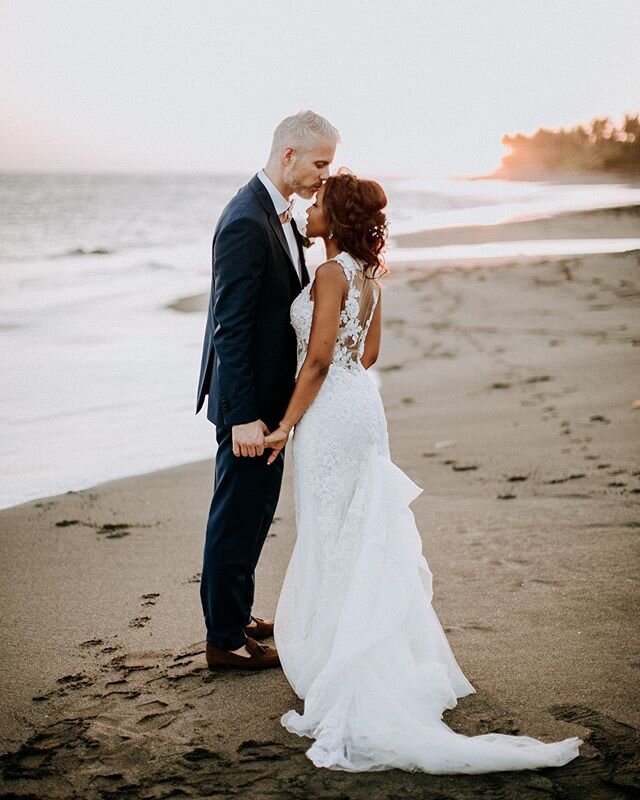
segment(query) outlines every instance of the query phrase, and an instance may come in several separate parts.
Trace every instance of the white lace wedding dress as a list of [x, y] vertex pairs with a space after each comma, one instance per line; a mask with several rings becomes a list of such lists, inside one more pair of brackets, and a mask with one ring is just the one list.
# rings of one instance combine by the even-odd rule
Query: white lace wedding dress
[[[335, 258], [342, 266], [350, 286], [341, 319], [332, 363], [318, 396], [297, 425], [292, 439], [297, 537], [276, 610], [274, 636], [285, 674], [297, 695], [305, 701], [302, 715], [290, 709], [280, 720], [290, 732], [316, 739], [306, 754], [316, 766], [353, 772], [397, 768], [435, 773], [476, 773], [563, 765], [577, 756], [581, 740], [576, 737], [549, 744], [532, 738], [494, 733], [469, 737], [454, 732], [441, 720], [442, 712], [456, 705], [457, 699], [475, 691], [458, 666], [432, 605], [432, 580], [410, 504], [422, 490], [390, 460], [386, 421], [378, 389], [360, 361], [379, 290], [354, 258], [344, 252]], [[306, 355], [313, 310], [309, 284], [291, 304], [291, 320], [298, 337], [298, 372]]]

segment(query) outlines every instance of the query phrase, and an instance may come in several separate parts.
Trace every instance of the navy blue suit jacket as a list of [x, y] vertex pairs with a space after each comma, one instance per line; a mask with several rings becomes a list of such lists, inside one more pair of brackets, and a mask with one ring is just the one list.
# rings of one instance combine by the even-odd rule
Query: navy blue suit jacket
[[292, 261], [283, 228], [267, 190], [256, 175], [235, 195], [222, 212], [215, 229], [212, 247], [212, 285], [205, 332], [197, 396], [196, 413], [202, 408], [205, 396], [209, 396], [207, 418], [217, 426], [230, 426], [262, 419], [272, 431], [283, 417], [295, 383], [296, 357], [296, 337], [290, 322], [290, 304], [309, 280], [300, 234], [292, 221], [300, 254], [302, 273], [302, 284]]

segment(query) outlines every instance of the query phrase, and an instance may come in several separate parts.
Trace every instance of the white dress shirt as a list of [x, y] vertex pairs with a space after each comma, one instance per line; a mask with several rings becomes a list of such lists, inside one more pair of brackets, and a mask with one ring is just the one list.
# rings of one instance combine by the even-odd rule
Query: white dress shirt
[[[276, 213], [280, 215], [289, 208], [290, 203], [288, 199], [284, 197], [262, 169], [257, 173], [258, 177], [268, 191], [275, 208]], [[283, 230], [285, 235], [293, 263], [302, 283], [300, 259], [298, 246], [290, 220], [282, 224]]]

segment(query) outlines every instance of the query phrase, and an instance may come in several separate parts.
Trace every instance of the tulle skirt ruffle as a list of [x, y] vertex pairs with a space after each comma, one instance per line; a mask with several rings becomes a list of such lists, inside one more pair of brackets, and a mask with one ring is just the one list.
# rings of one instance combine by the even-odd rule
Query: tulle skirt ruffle
[[575, 758], [582, 740], [575, 737], [547, 744], [531, 737], [491, 733], [471, 737], [453, 732], [442, 720], [443, 710], [455, 707], [457, 699], [475, 691], [458, 666], [432, 605], [432, 577], [422, 551], [422, 543], [410, 505], [422, 490], [372, 443], [361, 465], [333, 543], [318, 541], [314, 516], [322, 511], [299, 495], [298, 535], [275, 614], [275, 638], [285, 674], [298, 696], [304, 700], [304, 714], [289, 710], [280, 720], [289, 732], [315, 739], [306, 754], [316, 766], [345, 771], [373, 771], [395, 768], [432, 773], [477, 773], [559, 766]]

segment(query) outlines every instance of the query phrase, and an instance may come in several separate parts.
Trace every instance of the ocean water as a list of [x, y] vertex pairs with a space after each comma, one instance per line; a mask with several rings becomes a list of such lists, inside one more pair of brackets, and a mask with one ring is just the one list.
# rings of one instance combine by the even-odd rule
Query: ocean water
[[[193, 415], [205, 313], [183, 313], [169, 307], [176, 299], [209, 291], [211, 233], [222, 207], [249, 176], [3, 175], [0, 184], [0, 508], [37, 498], [87, 487], [106, 480], [211, 457], [215, 450], [214, 430], [203, 415]], [[640, 189], [611, 184], [569, 186], [497, 181], [386, 179], [391, 233], [465, 224], [493, 224], [509, 218], [529, 218], [564, 211], [640, 203]], [[639, 240], [584, 242], [531, 242], [498, 243], [483, 252], [483, 245], [395, 252], [396, 260], [482, 257], [486, 255], [533, 254], [639, 247]], [[320, 247], [313, 247], [311, 261], [320, 257]]]

